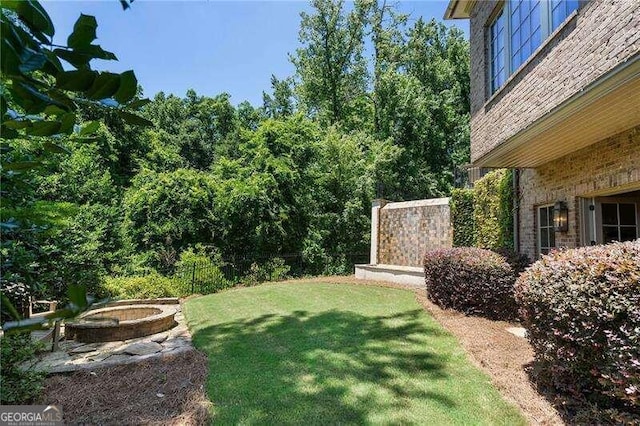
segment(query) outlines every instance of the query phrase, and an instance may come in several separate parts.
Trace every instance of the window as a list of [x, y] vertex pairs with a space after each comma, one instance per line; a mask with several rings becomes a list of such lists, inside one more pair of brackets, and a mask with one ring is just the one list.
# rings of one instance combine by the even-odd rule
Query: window
[[520, 1], [510, 1], [511, 7], [511, 69], [514, 70], [527, 60], [531, 54], [541, 45], [541, 26], [540, 1], [534, 1], [520, 0]]
[[505, 31], [505, 18], [502, 10], [491, 27], [491, 81], [492, 93], [504, 84], [506, 79], [505, 56], [504, 48], [505, 49], [504, 35]]
[[553, 220], [553, 205], [546, 206], [538, 207], [538, 242], [539, 252], [542, 254], [547, 254], [553, 248], [555, 248], [555, 236]]
[[578, 0], [552, 0], [551, 3], [552, 27], [552, 31], [556, 29], [570, 14], [578, 8]]
[[516, 71], [532, 54], [542, 43], [572, 12], [578, 8], [578, 0], [507, 0], [495, 16], [490, 26], [490, 85], [492, 94], [500, 88], [506, 81], [509, 75]]
[[605, 244], [614, 241], [631, 241], [638, 238], [638, 231], [636, 217], [636, 207], [634, 203], [603, 203], [601, 205], [602, 227], [602, 237]]

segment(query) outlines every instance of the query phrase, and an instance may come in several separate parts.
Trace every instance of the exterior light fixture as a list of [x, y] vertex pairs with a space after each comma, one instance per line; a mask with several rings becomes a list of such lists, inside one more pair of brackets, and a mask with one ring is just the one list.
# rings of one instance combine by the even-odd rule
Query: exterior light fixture
[[568, 209], [566, 203], [559, 201], [554, 204], [553, 214], [554, 232], [568, 232]]

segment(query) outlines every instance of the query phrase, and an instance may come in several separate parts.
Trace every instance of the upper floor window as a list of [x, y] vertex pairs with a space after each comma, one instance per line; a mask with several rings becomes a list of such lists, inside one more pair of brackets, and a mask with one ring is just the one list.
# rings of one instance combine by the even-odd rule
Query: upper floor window
[[520, 67], [542, 43], [572, 12], [578, 8], [578, 0], [509, 0], [504, 2], [490, 26], [490, 78], [491, 94], [498, 90], [505, 82], [508, 76]]
[[577, 10], [578, 6], [578, 0], [552, 0], [551, 3], [552, 27], [552, 31], [556, 29], [573, 11]]
[[492, 93], [500, 87], [506, 80], [505, 47], [505, 18], [502, 10], [491, 27], [491, 89]]

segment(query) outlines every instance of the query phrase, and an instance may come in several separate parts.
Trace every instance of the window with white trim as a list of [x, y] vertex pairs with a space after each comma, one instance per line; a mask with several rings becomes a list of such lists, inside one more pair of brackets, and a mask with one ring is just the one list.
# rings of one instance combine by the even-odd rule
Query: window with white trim
[[495, 92], [506, 82], [507, 78], [526, 62], [547, 37], [566, 20], [569, 15], [578, 8], [579, 0], [508, 0], [503, 3], [500, 10], [495, 15], [489, 26], [490, 34], [489, 41], [490, 45], [489, 54], [490, 70], [489, 75], [491, 94]]
[[638, 232], [636, 208], [635, 203], [601, 202], [602, 231], [602, 238], [604, 243], [608, 243], [614, 241], [632, 241], [638, 238]]
[[542, 206], [538, 208], [538, 246], [540, 254], [547, 254], [551, 249], [555, 248], [555, 235], [553, 219], [553, 205], [548, 205], [546, 206]]

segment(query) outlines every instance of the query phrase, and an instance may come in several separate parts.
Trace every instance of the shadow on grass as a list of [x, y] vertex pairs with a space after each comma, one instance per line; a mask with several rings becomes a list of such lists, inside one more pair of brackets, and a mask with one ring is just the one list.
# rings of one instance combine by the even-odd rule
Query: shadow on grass
[[421, 310], [412, 310], [389, 316], [364, 316], [353, 312], [335, 311], [316, 313], [296, 311], [288, 315], [264, 315], [257, 318], [224, 323], [207, 327], [194, 333], [194, 343], [209, 354], [210, 369], [208, 392], [215, 407], [213, 421], [217, 424], [257, 423], [278, 424], [350, 424], [411, 422], [405, 416], [417, 399], [428, 399], [430, 404], [447, 411], [457, 405], [447, 396], [429, 389], [428, 380], [446, 379], [443, 356], [429, 350], [429, 341], [443, 334], [440, 330], [427, 326], [421, 318]]

